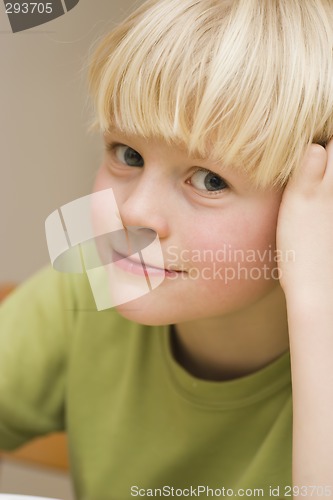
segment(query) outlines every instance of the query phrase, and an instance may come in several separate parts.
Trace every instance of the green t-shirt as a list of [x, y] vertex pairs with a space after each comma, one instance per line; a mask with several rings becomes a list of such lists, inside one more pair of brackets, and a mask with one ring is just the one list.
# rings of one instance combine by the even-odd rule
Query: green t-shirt
[[284, 497], [291, 483], [292, 410], [291, 391], [290, 356], [286, 353], [271, 364], [253, 374], [230, 381], [214, 382], [201, 380], [189, 374], [173, 358], [170, 343], [170, 328], [163, 326], [144, 326], [122, 318], [114, 308], [97, 312], [86, 275], [61, 274], [47, 267], [18, 289], [0, 308], [0, 449], [13, 449], [35, 436], [65, 429], [68, 434], [71, 470], [77, 497], [81, 500], [120, 500], [134, 498], [195, 496], [210, 499], [214, 490], [215, 497], [258, 496], [262, 498]]

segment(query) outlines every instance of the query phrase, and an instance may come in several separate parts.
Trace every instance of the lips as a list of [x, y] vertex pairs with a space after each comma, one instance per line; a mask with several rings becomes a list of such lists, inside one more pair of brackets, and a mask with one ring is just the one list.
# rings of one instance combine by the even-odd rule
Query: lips
[[125, 270], [134, 274], [138, 274], [142, 275], [148, 273], [152, 275], [159, 275], [163, 274], [168, 275], [173, 275], [177, 273], [182, 272], [174, 269], [167, 269], [159, 267], [149, 263], [144, 260], [142, 262], [134, 256], [127, 256], [113, 249], [112, 250], [112, 260], [115, 264], [117, 266]]

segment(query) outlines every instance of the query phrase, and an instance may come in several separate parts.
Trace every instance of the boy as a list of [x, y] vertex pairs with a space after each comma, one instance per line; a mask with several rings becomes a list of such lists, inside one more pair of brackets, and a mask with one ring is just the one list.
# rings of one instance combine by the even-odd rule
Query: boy
[[[77, 498], [99, 500], [157, 496], [190, 496], [333, 497], [333, 438], [331, 416], [333, 409], [333, 322], [332, 309], [333, 275], [332, 253], [333, 175], [333, 105], [332, 57], [333, 7], [329, 1], [201, 0], [149, 0], [101, 42], [90, 66], [90, 87], [106, 145], [104, 160], [96, 176], [94, 191], [113, 188], [123, 226], [141, 233], [149, 229], [158, 235], [163, 254], [165, 279], [161, 285], [144, 296], [109, 310], [97, 312], [85, 277], [44, 270], [17, 291], [1, 308], [0, 447], [10, 449], [37, 435], [62, 429], [68, 432], [72, 470]], [[124, 272], [134, 276], [136, 263], [129, 258]]]

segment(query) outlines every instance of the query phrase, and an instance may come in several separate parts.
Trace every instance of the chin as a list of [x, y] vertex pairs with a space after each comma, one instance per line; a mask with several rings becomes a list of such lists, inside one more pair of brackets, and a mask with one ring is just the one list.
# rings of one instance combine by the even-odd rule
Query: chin
[[115, 306], [115, 308], [120, 315], [129, 320], [141, 324], [151, 326], [162, 326], [192, 320], [193, 318], [193, 310], [191, 307], [189, 312], [184, 309], [184, 302], [171, 303], [160, 297], [154, 296], [156, 295], [152, 292], [141, 297], [123, 304]]
[[150, 326], [161, 326], [170, 324], [174, 323], [168, 314], [164, 314], [159, 311], [153, 310], [147, 307], [143, 308], [139, 305], [135, 305], [135, 301], [125, 304], [116, 306], [115, 308], [120, 315], [126, 319], [134, 322], [140, 324]]

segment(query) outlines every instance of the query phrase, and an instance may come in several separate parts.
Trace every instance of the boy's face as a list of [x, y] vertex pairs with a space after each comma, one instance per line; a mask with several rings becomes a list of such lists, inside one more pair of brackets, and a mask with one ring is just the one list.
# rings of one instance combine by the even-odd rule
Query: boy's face
[[185, 149], [169, 145], [160, 140], [147, 140], [137, 136], [126, 136], [118, 131], [104, 135], [105, 143], [111, 145], [105, 152], [104, 160], [97, 174], [94, 192], [112, 187], [124, 226], [139, 226], [153, 229], [158, 235], [163, 254], [165, 268], [176, 272], [167, 272], [161, 285], [142, 297], [117, 307], [122, 315], [137, 322], [150, 325], [178, 323], [203, 318], [219, 316], [242, 309], [258, 300], [272, 290], [278, 283], [278, 274], [275, 250], [276, 225], [282, 190], [273, 189], [264, 191], [256, 189], [250, 184], [246, 175], [223, 165], [202, 159], [189, 157]]

